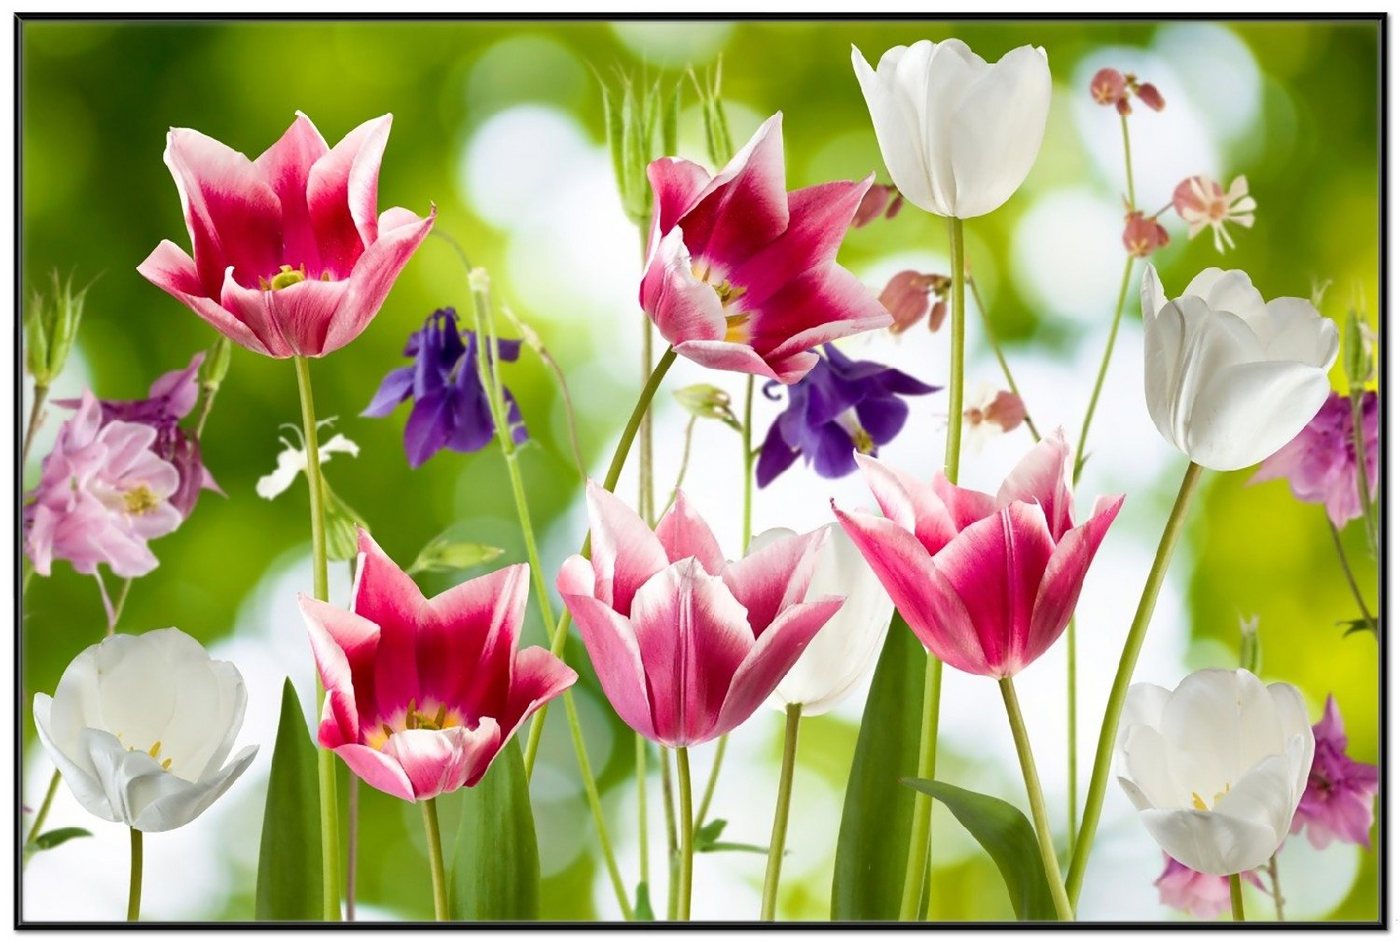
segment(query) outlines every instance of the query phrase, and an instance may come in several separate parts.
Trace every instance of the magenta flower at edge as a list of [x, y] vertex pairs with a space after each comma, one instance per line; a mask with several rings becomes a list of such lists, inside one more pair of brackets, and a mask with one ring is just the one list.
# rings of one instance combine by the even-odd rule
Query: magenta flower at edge
[[998, 677], [1011, 677], [1046, 651], [1063, 632], [1078, 600], [1087, 570], [1107, 529], [1120, 509], [1124, 496], [1099, 498], [1088, 521], [1074, 526], [1071, 494], [1066, 482], [1067, 446], [1059, 429], [1034, 447], [1010, 473], [996, 496], [952, 485], [940, 472], [929, 485], [865, 455], [856, 457], [885, 516], [834, 509], [838, 518], [924, 646], [951, 666], [970, 673]]
[[390, 560], [364, 530], [359, 530], [359, 558], [351, 612], [302, 595], [298, 601], [307, 626], [316, 663], [327, 694], [318, 735], [320, 745], [334, 751], [365, 783], [406, 801], [427, 799], [477, 783], [505, 744], [535, 710], [576, 682], [577, 673], [540, 646], [516, 651], [528, 593], [528, 565], [513, 565], [469, 581], [427, 600], [412, 579]]
[[769, 118], [724, 169], [712, 176], [697, 164], [671, 156], [655, 160], [647, 170], [655, 196], [647, 265], [640, 291], [641, 305], [677, 353], [707, 367], [753, 374], [789, 384], [799, 379], [817, 362], [811, 348], [845, 336], [890, 325], [890, 315], [858, 279], [835, 261], [836, 253], [873, 179], [827, 183], [788, 193], [786, 188], [780, 112]]
[[[1164, 853], [1165, 868], [1153, 884], [1158, 888], [1160, 902], [1166, 906], [1191, 913], [1196, 919], [1205, 920], [1219, 917], [1230, 909], [1229, 876], [1210, 875], [1195, 871]], [[1242, 874], [1243, 879], [1262, 890], [1263, 885], [1255, 871]]]
[[676, 748], [700, 744], [729, 732], [753, 714], [772, 693], [818, 631], [843, 604], [843, 596], [826, 596], [803, 602], [826, 534], [823, 530], [777, 539], [738, 561], [726, 562], [710, 528], [690, 507], [683, 493], [653, 531], [621, 500], [590, 481], [587, 492], [592, 544], [591, 560], [575, 554], [561, 567], [556, 584], [576, 624], [607, 698], [625, 723], [648, 739]]
[[37, 573], [49, 576], [53, 558], [67, 560], [79, 573], [92, 574], [104, 563], [118, 576], [132, 578], [146, 575], [159, 564], [146, 542], [176, 530], [184, 518], [170, 502], [180, 482], [176, 468], [151, 451], [158, 433], [151, 426], [119, 420], [103, 422], [101, 405], [89, 390], [84, 393], [75, 414], [60, 428], [54, 448], [43, 460], [41, 479], [32, 493], [33, 501], [24, 507], [25, 549]]
[[[1332, 391], [1314, 418], [1287, 444], [1263, 461], [1249, 483], [1286, 478], [1294, 495], [1299, 501], [1323, 504], [1332, 523], [1339, 528], [1363, 514], [1358, 489], [1357, 464], [1351, 399]], [[1368, 483], [1371, 493], [1375, 495], [1378, 482], [1378, 401], [1374, 390], [1363, 393], [1361, 411]]]
[[1374, 821], [1374, 801], [1379, 788], [1377, 766], [1352, 760], [1346, 753], [1347, 739], [1340, 714], [1333, 696], [1329, 695], [1322, 718], [1313, 728], [1315, 747], [1312, 765], [1305, 791], [1294, 816], [1291, 830], [1295, 834], [1306, 829], [1308, 841], [1316, 848], [1324, 848], [1336, 839], [1370, 848], [1369, 832]]
[[179, 300], [229, 339], [253, 351], [277, 358], [325, 355], [351, 342], [377, 314], [396, 278], [433, 225], [435, 210], [425, 219], [399, 206], [377, 214], [378, 175], [393, 116], [385, 115], [363, 123], [330, 149], [308, 117], [299, 112], [293, 124], [274, 145], [254, 160], [192, 129], [176, 128], [169, 131], [164, 158], [174, 177], [192, 244], [193, 258], [165, 239], [137, 269], [144, 277]]

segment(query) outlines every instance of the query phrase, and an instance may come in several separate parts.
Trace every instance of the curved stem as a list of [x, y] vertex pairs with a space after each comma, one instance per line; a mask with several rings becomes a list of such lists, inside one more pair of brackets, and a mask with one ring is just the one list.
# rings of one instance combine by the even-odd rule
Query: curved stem
[[1229, 876], [1229, 881], [1232, 917], [1234, 921], [1241, 922], [1245, 921], [1241, 875], [1237, 873]]
[[36, 384], [34, 388], [34, 401], [30, 412], [22, 446], [20, 470], [22, 474], [27, 462], [37, 431], [42, 424], [44, 416], [44, 407], [46, 403], [49, 390], [47, 386], [41, 386]]
[[[309, 496], [313, 570], [314, 598], [328, 602], [327, 549], [324, 510], [324, 483], [320, 466], [318, 434], [308, 358], [294, 357], [301, 407], [303, 433], [307, 458], [306, 476]], [[336, 922], [341, 918], [339, 865], [340, 861], [339, 830], [335, 754], [321, 747], [318, 751], [318, 780], [323, 874], [322, 881], [323, 920]], [[325, 699], [325, 690], [317, 673], [317, 696], [318, 716]]]
[[447, 886], [438, 817], [435, 798], [420, 800], [427, 846], [427, 852], [430, 870], [435, 920], [440, 922], [450, 920]]
[[143, 864], [143, 837], [142, 832], [134, 828], [130, 828], [130, 867], [129, 890], [127, 910], [127, 922], [137, 922], [140, 918], [140, 912], [142, 892]]
[[1284, 909], [1285, 901], [1282, 892], [1277, 863], [1277, 852], [1269, 860], [1267, 868], [1271, 884], [1271, 894], [1274, 905], [1276, 920], [1280, 922], [1285, 922], [1285, 914]]
[[969, 276], [967, 280], [968, 287], [979, 312], [985, 335], [1002, 371], [1010, 392], [1019, 398], [1025, 411], [1024, 423], [1036, 442], [1040, 442], [1041, 436], [1030, 415], [992, 325], [989, 311], [980, 293], [976, 279]]
[[1327, 520], [1328, 526], [1341, 568], [1363, 618], [1374, 627], [1376, 622], [1365, 600], [1346, 555], [1344, 547], [1341, 541], [1340, 532], [1328, 515]]
[[679, 871], [677, 901], [677, 920], [690, 920], [693, 862], [693, 834], [691, 776], [687, 747], [678, 747], [676, 751], [680, 806], [680, 832]]
[[1134, 260], [1130, 254], [1126, 259], [1108, 338], [1088, 404], [1078, 440], [1072, 468], [1072, 480], [1077, 485], [1082, 469], [1088, 436], [1112, 357], [1120, 327]]
[[[900, 921], [910, 921], [919, 919], [919, 905], [923, 894], [926, 870], [929, 866], [929, 848], [931, 829], [931, 797], [916, 791], [914, 797], [914, 808], [899, 915]], [[936, 750], [941, 694], [942, 661], [930, 654], [926, 662], [922, 701], [923, 709], [917, 765], [919, 779], [934, 779], [936, 774]]]
[[1044, 870], [1058, 917], [1063, 921], [1073, 921], [1074, 913], [1067, 895], [1055, 850], [1042, 791], [1027, 731], [1011, 677], [998, 679], [1026, 787]]
[[713, 799], [720, 771], [727, 750], [728, 734], [718, 738], [716, 749], [711, 768], [701, 799], [698, 811], [693, 822], [693, 827], [698, 829], [705, 824], [705, 819]]
[[1360, 510], [1373, 558], [1378, 554], [1377, 526], [1373, 514], [1374, 509], [1372, 504], [1367, 463], [1367, 454], [1363, 424], [1363, 389], [1352, 389], [1350, 397], [1354, 456], [1357, 473], [1357, 491], [1360, 503]]
[[784, 745], [775, 811], [763, 888], [760, 920], [771, 921], [775, 919], [781, 868], [787, 830], [802, 708], [800, 704], [787, 705]]
[[1066, 887], [1071, 903], [1077, 902], [1102, 809], [1120, 717], [1149, 623], [1176, 544], [1184, 525], [1188, 508], [1203, 468], [1193, 462], [1188, 465], [1174, 504], [1166, 523], [1133, 620], [1129, 629], [1104, 714], [1079, 833], [1073, 845], [1073, 854], [1066, 882]]
[[24, 844], [26, 848], [30, 847], [41, 833], [42, 827], [51, 809], [59, 785], [61, 781], [61, 773], [56, 769], [52, 776], [44, 797], [29, 831], [26, 836]]
[[1135, 210], [1137, 206], [1136, 202], [1130, 143], [1127, 116], [1120, 114], [1120, 118], [1125, 164], [1126, 172], [1127, 196], [1130, 209]]

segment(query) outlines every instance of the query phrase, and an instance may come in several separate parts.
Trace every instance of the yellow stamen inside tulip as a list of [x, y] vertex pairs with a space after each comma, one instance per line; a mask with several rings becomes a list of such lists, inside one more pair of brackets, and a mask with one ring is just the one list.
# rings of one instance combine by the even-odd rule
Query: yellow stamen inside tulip
[[158, 758], [161, 746], [161, 740], [156, 740], [147, 752], [153, 758]]
[[749, 315], [745, 313], [726, 317], [726, 330], [723, 340], [727, 342], [740, 343], [746, 343], [749, 339], [749, 331], [748, 327]]
[[161, 768], [166, 771], [169, 771], [171, 767], [173, 762], [173, 758], [168, 758], [161, 762]]
[[417, 705], [416, 698], [411, 698], [400, 721], [393, 723], [381, 721], [378, 728], [370, 730], [365, 736], [365, 743], [375, 750], [382, 750], [393, 735], [400, 732], [410, 730], [443, 730], [464, 725], [464, 719], [457, 711], [450, 709], [446, 704], [438, 705], [434, 711], [426, 706], [420, 710]]
[[141, 484], [123, 493], [124, 506], [127, 512], [134, 515], [141, 515], [155, 508], [160, 504], [160, 500], [147, 485]]
[[1227, 782], [1223, 791], [1216, 793], [1209, 805], [1205, 802], [1199, 793], [1192, 791], [1192, 806], [1195, 810], [1202, 811], [1210, 811], [1214, 805], [1218, 804], [1230, 791], [1231, 785]]
[[260, 279], [260, 287], [265, 291], [277, 291], [306, 280], [308, 275], [304, 265], [297, 269], [285, 264], [280, 267], [280, 271], [273, 275], [271, 279]]

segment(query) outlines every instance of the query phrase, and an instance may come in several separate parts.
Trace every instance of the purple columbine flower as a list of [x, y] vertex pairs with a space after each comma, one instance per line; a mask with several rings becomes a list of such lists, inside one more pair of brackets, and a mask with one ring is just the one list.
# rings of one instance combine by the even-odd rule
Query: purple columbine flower
[[[1287, 477], [1294, 496], [1300, 501], [1323, 504], [1332, 523], [1339, 528], [1363, 513], [1358, 493], [1357, 461], [1353, 428], [1352, 402], [1349, 397], [1332, 392], [1316, 415], [1292, 441], [1263, 461], [1250, 483]], [[1371, 493], [1375, 495], [1378, 481], [1378, 400], [1374, 390], [1362, 393], [1361, 413], [1368, 485]]]
[[[202, 461], [198, 438], [179, 424], [194, 409], [199, 397], [198, 373], [205, 355], [199, 351], [186, 368], [165, 373], [153, 382], [145, 399], [124, 401], [100, 400], [102, 425], [118, 420], [142, 424], [153, 428], [158, 435], [150, 448], [158, 457], [173, 464], [179, 475], [179, 487], [167, 500], [187, 519], [197, 502], [201, 489], [207, 489], [223, 493]], [[80, 408], [82, 400], [71, 399], [54, 402], [68, 408]]]
[[1335, 699], [1329, 694], [1322, 718], [1313, 728], [1315, 743], [1314, 757], [1306, 789], [1293, 819], [1292, 832], [1296, 834], [1306, 828], [1308, 841], [1320, 850], [1336, 839], [1370, 848], [1369, 832], [1374, 820], [1374, 799], [1378, 790], [1377, 766], [1356, 761], [1346, 755], [1347, 738]]
[[[488, 445], [495, 433], [489, 397], [478, 373], [478, 341], [475, 332], [459, 330], [454, 308], [439, 309], [425, 320], [423, 328], [410, 334], [403, 356], [414, 358], [414, 364], [393, 370], [384, 379], [362, 416], [381, 418], [388, 415], [399, 404], [412, 398], [413, 406], [405, 428], [404, 445], [410, 467], [417, 468], [443, 448], [470, 454]], [[518, 404], [508, 389], [503, 391], [513, 441], [523, 443], [528, 437]], [[496, 346], [500, 359], [511, 363], [518, 358], [521, 341], [496, 339]]]
[[[855, 452], [873, 455], [896, 436], [908, 418], [908, 405], [899, 397], [935, 393], [940, 387], [928, 385], [896, 369], [870, 361], [852, 361], [834, 346], [826, 343], [825, 354], [800, 381], [787, 387], [788, 406], [772, 425], [761, 448], [756, 471], [757, 486], [764, 487], [802, 456], [824, 478], [839, 478], [856, 471]], [[772, 381], [764, 386], [764, 394], [775, 401], [778, 383]]]

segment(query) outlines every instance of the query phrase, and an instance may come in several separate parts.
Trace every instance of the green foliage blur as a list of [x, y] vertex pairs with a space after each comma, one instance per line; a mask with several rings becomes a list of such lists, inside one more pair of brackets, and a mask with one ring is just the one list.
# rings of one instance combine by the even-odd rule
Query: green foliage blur
[[[26, 22], [22, 25], [22, 274], [27, 294], [48, 285], [52, 269], [92, 280], [77, 349], [99, 396], [129, 399], [215, 341], [213, 330], [135, 273], [135, 267], [163, 237], [187, 245], [180, 205], [160, 155], [169, 126], [193, 127], [253, 156], [273, 142], [301, 109], [332, 143], [368, 117], [392, 111], [394, 125], [380, 180], [380, 207], [439, 208], [439, 226], [466, 246], [474, 264], [505, 272], [505, 242], [461, 192], [461, 151], [483, 121], [511, 106], [534, 101], [572, 114], [600, 146], [606, 131], [594, 74], [642, 68], [634, 23], [622, 31], [605, 22]], [[1230, 23], [1257, 63], [1263, 90], [1261, 111], [1224, 152], [1224, 165], [1248, 176], [1261, 220], [1225, 264], [1248, 270], [1265, 295], [1307, 294], [1311, 278], [1333, 282], [1321, 310], [1340, 321], [1355, 300], [1375, 324], [1379, 297], [1379, 27], [1375, 22]], [[873, 60], [890, 45], [957, 35], [989, 57], [1030, 41], [1048, 50], [1058, 94], [1033, 186], [1097, 180], [1070, 121], [1068, 98], [1087, 94], [1070, 72], [1103, 45], [1147, 46], [1159, 27], [1150, 22], [756, 22], [656, 26], [653, 71], [673, 82], [723, 56], [725, 97], [744, 115], [785, 110], [790, 187], [885, 171], [848, 58], [854, 42]], [[1375, 763], [1378, 751], [1377, 644], [1368, 634], [1343, 639], [1337, 622], [1356, 617], [1319, 507], [1296, 503], [1282, 483], [1246, 489], [1244, 472], [1209, 476], [1176, 567], [1190, 573], [1190, 630], [1202, 665], [1237, 645], [1236, 612], [1260, 614], [1264, 677], [1298, 683], [1313, 704], [1336, 692], [1356, 758]], [[390, 420], [357, 419], [385, 371], [402, 364], [403, 339], [436, 307], [467, 304], [465, 273], [444, 243], [428, 240], [362, 338], [313, 368], [318, 410], [362, 447], [326, 471], [338, 495], [367, 519], [385, 550], [405, 563], [451, 525], [472, 541], [505, 549], [495, 566], [524, 559], [500, 454], [442, 455], [411, 472], [401, 449], [403, 411]], [[308, 543], [304, 483], [272, 502], [254, 496], [254, 482], [276, 464], [278, 425], [298, 420], [292, 367], [237, 348], [205, 433], [204, 457], [228, 497], [205, 494], [190, 522], [155, 547], [162, 566], [132, 589], [122, 625], [132, 631], [174, 624], [207, 643], [227, 634], [252, 587]], [[101, 635], [102, 613], [92, 582], [63, 565], [29, 585], [23, 625], [23, 700], [53, 689], [66, 662]], [[429, 916], [430, 900], [415, 814], [398, 802], [361, 788], [361, 900], [413, 918]], [[573, 464], [553, 380], [528, 354], [507, 376], [537, 443], [522, 458], [537, 529], [547, 531], [578, 498]], [[1107, 326], [1047, 318], [1021, 290], [1007, 261], [994, 317], [1009, 350], [1060, 350], [1079, 333]], [[974, 857], [938, 872], [935, 917], [951, 919], [1009, 918], [1011, 909], [991, 861]], [[565, 372], [591, 355], [574, 311], [532, 310], [509, 280], [497, 276], [495, 290], [540, 333]], [[803, 770], [842, 790], [856, 737], [852, 723], [823, 717], [804, 726]], [[900, 244], [944, 244], [942, 221], [910, 209], [886, 225], [852, 233], [842, 258], [855, 266]], [[589, 918], [597, 855], [585, 854], [543, 884], [544, 918]], [[1009, 261], [1014, 225], [1029, 200], [1021, 193], [1004, 210], [975, 222], [975, 252]], [[607, 418], [593, 411], [580, 428], [584, 457], [595, 466], [608, 454], [631, 400], [623, 393]], [[785, 882], [782, 913], [817, 920], [828, 913], [829, 869], [818, 879]], [[1375, 854], [1370, 853], [1336, 918], [1374, 920], [1378, 912]], [[1173, 250], [1162, 273], [1170, 286], [1219, 259], [1204, 236]], [[1376, 599], [1376, 568], [1355, 523], [1342, 536], [1368, 600]], [[689, 157], [705, 159], [692, 90], [688, 88], [680, 144]], [[252, 871], [222, 911], [209, 918], [251, 918]], [[602, 775], [605, 786], [626, 782], [632, 751], [618, 748]], [[484, 570], [422, 575], [431, 593]], [[949, 778], [976, 758], [948, 757]], [[443, 803], [448, 848], [456, 813]], [[550, 279], [549, 258], [533, 263], [536, 277]], [[1165, 515], [1173, 482], [1154, 500]], [[632, 827], [618, 805], [613, 831]], [[526, 637], [540, 639], [532, 613]]]

